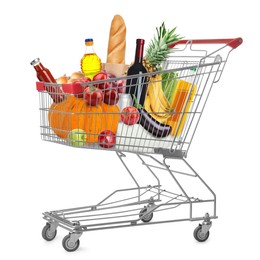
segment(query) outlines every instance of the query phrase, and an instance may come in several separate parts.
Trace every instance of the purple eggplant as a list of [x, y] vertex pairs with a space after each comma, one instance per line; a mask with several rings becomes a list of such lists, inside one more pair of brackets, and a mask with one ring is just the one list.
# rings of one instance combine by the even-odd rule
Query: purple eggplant
[[158, 138], [166, 137], [171, 133], [172, 129], [172, 127], [166, 124], [163, 124], [154, 119], [144, 108], [139, 108], [138, 110], [140, 114], [140, 117], [138, 123], [145, 129], [154, 136]]

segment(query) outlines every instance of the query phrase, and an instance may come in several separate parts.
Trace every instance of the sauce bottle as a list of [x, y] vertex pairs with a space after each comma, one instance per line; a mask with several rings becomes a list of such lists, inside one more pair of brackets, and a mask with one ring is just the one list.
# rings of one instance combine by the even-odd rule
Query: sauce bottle
[[[38, 77], [39, 81], [49, 83], [55, 83], [56, 85], [56, 82], [54, 78], [48, 68], [44, 67], [40, 61], [40, 59], [39, 58], [35, 58], [30, 64], [33, 66], [37, 73], [37, 79]], [[64, 100], [64, 95], [62, 91], [59, 87], [50, 86], [46, 86], [46, 89], [55, 103], [59, 103]]]
[[86, 50], [84, 55], [81, 60], [81, 69], [84, 75], [92, 80], [95, 75], [96, 74], [101, 71], [101, 61], [99, 57], [96, 54], [94, 50], [93, 45], [94, 44], [93, 39], [89, 38], [87, 39], [85, 39]]

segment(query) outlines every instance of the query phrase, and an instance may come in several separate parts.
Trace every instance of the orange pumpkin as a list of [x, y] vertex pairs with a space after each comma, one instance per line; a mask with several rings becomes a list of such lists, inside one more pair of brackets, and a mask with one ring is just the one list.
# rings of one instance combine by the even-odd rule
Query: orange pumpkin
[[111, 130], [116, 134], [118, 124], [119, 120], [119, 110], [118, 106], [114, 105], [113, 106], [103, 103], [97, 106], [88, 106], [82, 98], [77, 98], [73, 96], [69, 96], [62, 102], [58, 104], [54, 103], [50, 106], [48, 117], [50, 125], [55, 134], [62, 138], [66, 138], [69, 132], [74, 129], [82, 129], [86, 132], [87, 136], [87, 143], [98, 142], [98, 135], [101, 131], [106, 130]]
[[87, 142], [98, 142], [98, 134], [102, 131], [101, 127], [102, 123], [102, 110], [100, 106], [87, 106], [83, 99], [80, 99], [73, 96], [69, 96], [62, 102], [57, 104], [53, 103], [50, 108], [48, 116], [49, 122], [52, 129], [59, 137], [63, 138], [67, 138], [68, 133], [72, 130], [80, 128], [84, 130], [87, 134]]
[[120, 117], [120, 110], [118, 106], [116, 105], [107, 105], [106, 103], [103, 103], [101, 104], [103, 112], [102, 116], [102, 130], [110, 130], [114, 133], [116, 134], [119, 121]]

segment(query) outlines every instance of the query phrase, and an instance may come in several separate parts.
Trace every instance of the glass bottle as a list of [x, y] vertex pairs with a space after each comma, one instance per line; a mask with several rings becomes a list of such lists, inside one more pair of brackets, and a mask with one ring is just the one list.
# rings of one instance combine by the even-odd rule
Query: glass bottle
[[144, 46], [145, 40], [141, 39], [137, 39], [136, 41], [136, 45], [135, 60], [132, 66], [130, 66], [127, 72], [128, 77], [129, 76], [134, 75], [141, 75], [139, 76], [128, 79], [126, 85], [127, 85], [126, 89], [127, 93], [131, 94], [133, 98], [133, 100], [137, 100], [138, 103], [143, 106], [145, 101], [147, 88], [147, 77], [142, 76], [141, 74], [146, 73], [147, 73], [147, 71], [145, 67], [144, 67], [142, 63], [143, 59]]
[[94, 50], [93, 45], [94, 44], [93, 39], [89, 38], [87, 39], [85, 39], [86, 50], [84, 55], [81, 60], [81, 69], [84, 75], [92, 80], [95, 75], [96, 74], [101, 71], [101, 61], [99, 57], [97, 55]]
[[[33, 66], [37, 73], [37, 77], [39, 81], [49, 83], [55, 83], [56, 85], [56, 81], [49, 70], [49, 69], [43, 66], [39, 58], [35, 58], [30, 64]], [[55, 103], [58, 103], [64, 100], [64, 95], [60, 87], [52, 86], [46, 86], [45, 85], [46, 89]]]

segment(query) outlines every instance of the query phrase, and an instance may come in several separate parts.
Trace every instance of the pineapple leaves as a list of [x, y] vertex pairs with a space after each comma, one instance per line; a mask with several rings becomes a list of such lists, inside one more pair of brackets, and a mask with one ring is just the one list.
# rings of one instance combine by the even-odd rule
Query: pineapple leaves
[[163, 22], [161, 26], [156, 28], [156, 31], [157, 35], [155, 35], [148, 45], [148, 47], [146, 50], [145, 57], [150, 64], [155, 68], [161, 65], [161, 63], [167, 59], [169, 55], [169, 54], [173, 52], [173, 49], [170, 49], [169, 46], [183, 38], [184, 37], [180, 37], [180, 35], [175, 33], [177, 27], [174, 27], [174, 28], [170, 30], [165, 28], [165, 23]]

